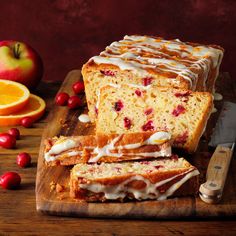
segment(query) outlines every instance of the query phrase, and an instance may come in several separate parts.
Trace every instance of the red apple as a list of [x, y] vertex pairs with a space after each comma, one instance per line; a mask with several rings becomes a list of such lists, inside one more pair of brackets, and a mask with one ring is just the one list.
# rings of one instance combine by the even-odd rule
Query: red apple
[[10, 40], [0, 41], [0, 78], [3, 79], [15, 81], [23, 84], [30, 89], [34, 89], [37, 85], [41, 79], [43, 74], [43, 64], [41, 59], [38, 53], [32, 48], [24, 43], [16, 41]]

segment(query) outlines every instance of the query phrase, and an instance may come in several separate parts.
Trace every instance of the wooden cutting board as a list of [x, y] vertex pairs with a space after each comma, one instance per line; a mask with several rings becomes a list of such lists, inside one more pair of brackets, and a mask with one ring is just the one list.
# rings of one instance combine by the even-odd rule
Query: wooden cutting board
[[[37, 210], [48, 214], [61, 215], [84, 217], [105, 217], [128, 218], [168, 218], [191, 217], [236, 216], [236, 161], [233, 157], [222, 200], [219, 204], [213, 205], [209, 205], [201, 201], [199, 197], [188, 197], [174, 198], [162, 201], [152, 201], [117, 203], [84, 203], [74, 200], [69, 197], [69, 185], [68, 187], [70, 167], [46, 167], [43, 161], [44, 139], [58, 135], [70, 136], [71, 135], [86, 135], [94, 132], [94, 127], [90, 125], [79, 122], [78, 119], [79, 114], [86, 113], [86, 108], [79, 110], [71, 111], [66, 107], [62, 107], [54, 106], [49, 115], [48, 120], [48, 124], [43, 133], [38, 160], [36, 186], [36, 204]], [[207, 166], [210, 159], [210, 155], [213, 151], [208, 148], [208, 139], [212, 129], [215, 125], [219, 112], [212, 114], [208, 124], [207, 130], [200, 142], [197, 152], [191, 156], [184, 156], [201, 171], [201, 180], [204, 181]], [[224, 99], [235, 102], [236, 96], [235, 82], [225, 73], [220, 76], [217, 85], [217, 90], [224, 95]], [[74, 70], [69, 73], [65, 79], [59, 91], [63, 91], [73, 95], [71, 87], [73, 83], [81, 79], [81, 74], [79, 70]], [[65, 190], [58, 194], [53, 187], [55, 183], [65, 186]], [[223, 101], [214, 103], [219, 110]], [[85, 97], [82, 98], [85, 102]]]

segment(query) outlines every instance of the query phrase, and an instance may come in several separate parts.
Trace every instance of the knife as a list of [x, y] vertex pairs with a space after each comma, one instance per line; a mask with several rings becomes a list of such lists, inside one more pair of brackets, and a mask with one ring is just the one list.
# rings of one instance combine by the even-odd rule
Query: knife
[[209, 147], [210, 146], [216, 147], [215, 151], [212, 156], [209, 163], [207, 170], [206, 177], [206, 182], [201, 185], [199, 191], [199, 195], [202, 200], [207, 203], [217, 203], [221, 198], [229, 167], [235, 144], [236, 134], [236, 104], [229, 102], [225, 102], [222, 109], [209, 143]]

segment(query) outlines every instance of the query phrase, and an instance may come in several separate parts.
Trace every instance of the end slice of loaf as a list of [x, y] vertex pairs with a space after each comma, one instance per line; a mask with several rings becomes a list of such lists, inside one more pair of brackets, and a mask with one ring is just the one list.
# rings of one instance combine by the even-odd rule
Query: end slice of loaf
[[149, 132], [126, 134], [93, 135], [85, 136], [59, 137], [60, 138], [55, 137], [51, 139], [46, 139], [44, 157], [46, 165], [73, 165], [79, 163], [112, 162], [117, 162], [127, 160], [147, 159], [149, 158], [166, 157], [171, 155], [171, 147], [170, 140], [171, 136], [169, 133], [162, 131], [158, 131], [154, 132]]
[[98, 111], [98, 117], [96, 125], [96, 129], [97, 133], [103, 133], [107, 134], [116, 133], [127, 133], [151, 131], [160, 130], [164, 130], [172, 134], [174, 148], [175, 147], [182, 148], [191, 153], [196, 150], [199, 140], [204, 130], [212, 110], [213, 104], [211, 93], [205, 92], [194, 92], [189, 90], [155, 87], [134, 86], [128, 85], [121, 86], [117, 85], [109, 85], [102, 88], [100, 92]]
[[147, 200], [149, 199], [162, 200], [172, 196], [183, 196], [196, 194], [198, 190], [198, 179], [199, 171], [185, 160], [176, 156], [169, 158], [164, 158], [156, 160], [146, 161], [138, 161], [114, 163], [88, 164], [78, 164], [71, 170], [70, 187], [70, 193], [73, 198], [90, 202], [113, 200], [117, 200], [122, 201], [126, 199]]

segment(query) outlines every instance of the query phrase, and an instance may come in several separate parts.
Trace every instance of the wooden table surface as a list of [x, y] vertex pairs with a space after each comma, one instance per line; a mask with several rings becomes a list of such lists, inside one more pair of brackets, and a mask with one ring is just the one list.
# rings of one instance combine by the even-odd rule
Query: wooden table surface
[[[17, 146], [15, 150], [0, 149], [0, 174], [9, 171], [16, 171], [22, 176], [22, 184], [20, 189], [16, 190], [8, 190], [0, 189], [0, 236], [11, 235], [206, 235], [236, 235], [236, 221], [232, 218], [227, 218], [203, 219], [195, 220], [191, 219], [165, 220], [154, 220], [102, 219], [80, 218], [60, 217], [45, 215], [37, 212], [35, 206], [35, 181], [39, 146], [41, 139], [41, 135], [47, 121], [47, 115], [53, 103], [54, 96], [60, 85], [51, 83], [41, 83], [36, 93], [43, 97], [47, 103], [47, 111], [43, 119], [39, 122], [35, 124], [33, 128], [19, 128], [21, 132], [21, 139], [17, 141]], [[31, 154], [33, 163], [31, 167], [24, 169], [20, 169], [15, 162], [17, 153], [25, 151]], [[0, 128], [0, 132], [4, 132], [8, 128]]]

